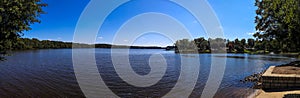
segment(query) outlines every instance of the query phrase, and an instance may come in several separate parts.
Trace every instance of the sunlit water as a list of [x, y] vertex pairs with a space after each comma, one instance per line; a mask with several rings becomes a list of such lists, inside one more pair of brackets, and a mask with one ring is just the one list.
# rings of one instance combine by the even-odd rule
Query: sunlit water
[[[74, 73], [72, 61], [72, 49], [55, 49], [53, 50], [35, 50], [14, 52], [12, 56], [8, 56], [5, 61], [0, 61], [0, 97], [85, 97], [79, 86]], [[113, 65], [111, 58], [111, 49], [95, 49], [95, 54], [97, 66], [100, 73], [107, 86], [116, 94], [121, 97], [161, 97], [168, 93], [173, 88], [177, 81], [180, 74], [181, 66], [181, 59], [194, 58], [196, 54], [176, 54], [172, 51], [168, 51], [157, 49], [130, 49], [129, 59], [131, 66], [136, 73], [140, 75], [146, 75], [152, 70], [149, 66], [149, 58], [154, 54], [161, 54], [165, 59], [167, 63], [167, 68], [166, 73], [158, 83], [149, 87], [136, 87], [127, 83], [120, 78], [115, 71]], [[245, 77], [254, 73], [260, 72], [268, 67], [268, 66], [281, 64], [296, 60], [296, 59], [289, 57], [285, 57], [278, 55], [260, 55], [238, 54], [218, 54], [217, 56], [209, 54], [197, 54], [199, 56], [200, 66], [200, 72], [198, 80], [193, 92], [191, 92], [190, 97], [200, 97], [211, 70], [211, 58], [215, 57], [218, 58], [226, 58], [226, 68], [222, 83], [221, 84], [215, 97], [244, 97], [248, 96], [256, 90], [251, 89], [252, 83], [247, 83], [239, 82]], [[125, 54], [120, 53], [120, 58]]]

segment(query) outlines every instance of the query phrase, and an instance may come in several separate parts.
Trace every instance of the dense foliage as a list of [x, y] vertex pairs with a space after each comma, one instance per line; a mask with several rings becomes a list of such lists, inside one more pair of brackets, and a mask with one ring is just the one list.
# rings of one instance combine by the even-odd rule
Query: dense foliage
[[[261, 44], [266, 44], [265, 48], [272, 50], [278, 50], [282, 52], [299, 52], [300, 50], [300, 1], [298, 0], [256, 0], [255, 6], [257, 6], [256, 15], [255, 20], [257, 33], [253, 35], [263, 41]], [[271, 42], [269, 43], [264, 43], [266, 42]]]
[[6, 52], [7, 50], [11, 50], [13, 45], [17, 40], [23, 34], [22, 31], [31, 29], [30, 26], [32, 24], [41, 21], [37, 18], [43, 13], [42, 7], [46, 6], [47, 5], [40, 2], [42, 1], [38, 0], [0, 0], [0, 48], [0, 56]]
[[[181, 52], [189, 51], [189, 49], [193, 49], [196, 48], [197, 52], [202, 53], [208, 53], [212, 51], [212, 50], [216, 50], [213, 52], [224, 52], [237, 53], [254, 52], [254, 50], [262, 50], [266, 47], [263, 47], [264, 44], [259, 44], [263, 42], [261, 41], [255, 40], [250, 38], [246, 40], [247, 39], [240, 39], [242, 40], [236, 39], [233, 41], [228, 40], [220, 38], [213, 39], [209, 38], [207, 41], [205, 38], [201, 37], [202, 38], [197, 38], [193, 40], [184, 39], [176, 41], [175, 46], [177, 47], [176, 52], [179, 52], [181, 49], [180, 53]], [[179, 46], [181, 48], [179, 49], [178, 48]], [[223, 50], [226, 49], [226, 51]], [[264, 52], [266, 51], [261, 51]]]
[[[226, 52], [233, 53], [268, 53], [270, 52], [279, 53], [282, 51], [279, 51], [281, 47], [275, 44], [279, 43], [277, 42], [279, 41], [275, 39], [270, 41], [271, 40], [260, 40], [256, 39], [256, 40], [251, 38], [247, 39], [236, 39], [233, 41], [228, 40], [220, 38], [212, 39], [210, 38], [207, 40], [202, 37], [201, 38], [197, 38], [193, 40], [184, 39], [180, 40], [177, 40], [175, 44], [174, 44], [176, 48], [175, 50], [177, 53], [180, 52], [188, 52], [196, 48], [197, 52], [200, 53], [209, 53], [213, 50], [216, 50], [213, 52], [225, 52], [224, 49], [226, 49]], [[180, 47], [180, 49], [177, 48]]]

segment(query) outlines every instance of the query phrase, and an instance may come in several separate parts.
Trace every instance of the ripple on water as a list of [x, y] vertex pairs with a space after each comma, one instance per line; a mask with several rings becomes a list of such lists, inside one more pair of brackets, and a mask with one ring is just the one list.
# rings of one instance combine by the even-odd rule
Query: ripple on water
[[[77, 82], [73, 71], [72, 58], [72, 49], [58, 49], [54, 50], [48, 49], [50, 50], [42, 50], [22, 51], [16, 52], [11, 56], [7, 57], [7, 60], [0, 62], [0, 97], [84, 97]], [[109, 88], [115, 93], [123, 97], [158, 97], [162, 96], [170, 91], [178, 81], [177, 81], [181, 67], [180, 56], [172, 52], [156, 49], [135, 49], [130, 51], [130, 62], [133, 68], [138, 74], [145, 75], [151, 70], [148, 64], [149, 58], [152, 53], [161, 53], [165, 58], [168, 64], [167, 73], [159, 83], [146, 89], [144, 88], [136, 88], [121, 80], [115, 72], [112, 63], [109, 49], [96, 49], [95, 53], [98, 69]], [[251, 95], [255, 90], [249, 87], [250, 84], [244, 84], [239, 81], [252, 74], [257, 73], [269, 66], [288, 62], [296, 59], [274, 55], [269, 56], [261, 55], [228, 54], [229, 56], [220, 55], [222, 58], [227, 57], [227, 63], [225, 72], [222, 83], [215, 97], [239, 97], [237, 98], [244, 97]], [[210, 65], [211, 57], [215, 57], [210, 54], [199, 54], [201, 64], [199, 77], [196, 85], [190, 97], [200, 97], [202, 91], [204, 87], [210, 71], [212, 70]], [[184, 55], [182, 57], [194, 59], [196, 54], [190, 55]], [[119, 55], [124, 57], [125, 54]], [[91, 83], [90, 86], [94, 86]], [[183, 90], [187, 88], [182, 88]]]

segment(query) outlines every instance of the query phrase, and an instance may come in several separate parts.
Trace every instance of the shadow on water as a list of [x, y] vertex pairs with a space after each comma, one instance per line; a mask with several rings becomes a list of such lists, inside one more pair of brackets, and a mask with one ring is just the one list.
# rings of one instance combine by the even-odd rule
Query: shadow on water
[[266, 92], [277, 92], [290, 91], [299, 90], [300, 88], [300, 87], [296, 87], [292, 88], [287, 88], [273, 89], [262, 89]]
[[[263, 60], [272, 61], [287, 60], [291, 59], [291, 57], [289, 57], [282, 55], [255, 55], [249, 56], [247, 53], [246, 55], [236, 56], [229, 55], [223, 56], [215, 56], [213, 57], [227, 58], [242, 59], [257, 60]], [[293, 59], [293, 56], [292, 57]]]

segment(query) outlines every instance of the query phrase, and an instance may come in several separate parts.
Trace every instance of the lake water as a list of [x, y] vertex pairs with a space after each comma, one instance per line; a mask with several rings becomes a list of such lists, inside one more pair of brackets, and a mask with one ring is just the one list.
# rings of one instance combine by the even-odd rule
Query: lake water
[[[272, 65], [277, 65], [296, 60], [295, 58], [285, 57], [278, 55], [260, 55], [238, 54], [226, 54], [228, 55], [220, 54], [215, 55], [207, 54], [175, 54], [174, 51], [167, 51], [160, 49], [131, 49], [129, 53], [129, 61], [133, 70], [140, 75], [146, 75], [152, 70], [149, 66], [149, 60], [153, 54], [161, 54], [164, 58], [167, 65], [166, 72], [162, 79], [155, 84], [149, 87], [136, 87], [127, 83], [120, 78], [114, 69], [111, 57], [111, 49], [95, 49], [95, 58], [98, 69], [102, 78], [111, 91], [121, 97], [161, 97], [168, 93], [175, 86], [180, 75], [181, 65], [181, 59], [192, 59], [199, 55], [200, 67], [200, 71], [195, 87], [189, 97], [200, 97], [204, 88], [210, 72], [211, 70], [211, 58], [222, 58], [226, 57], [226, 64], [224, 76], [215, 97], [244, 97], [248, 96], [256, 90], [251, 89], [252, 83], [246, 83], [240, 82], [243, 78], [254, 73], [258, 73]], [[12, 56], [8, 56], [5, 61], [0, 61], [0, 97], [85, 97], [79, 86], [75, 75], [72, 60], [72, 49], [48, 49], [46, 50], [34, 50], [13, 52]], [[115, 53], [120, 56], [121, 59], [125, 54], [119, 53]], [[182, 90], [188, 89], [190, 88], [182, 88]], [[123, 49], [114, 49], [117, 51]], [[80, 49], [83, 50], [90, 50], [88, 49]]]

